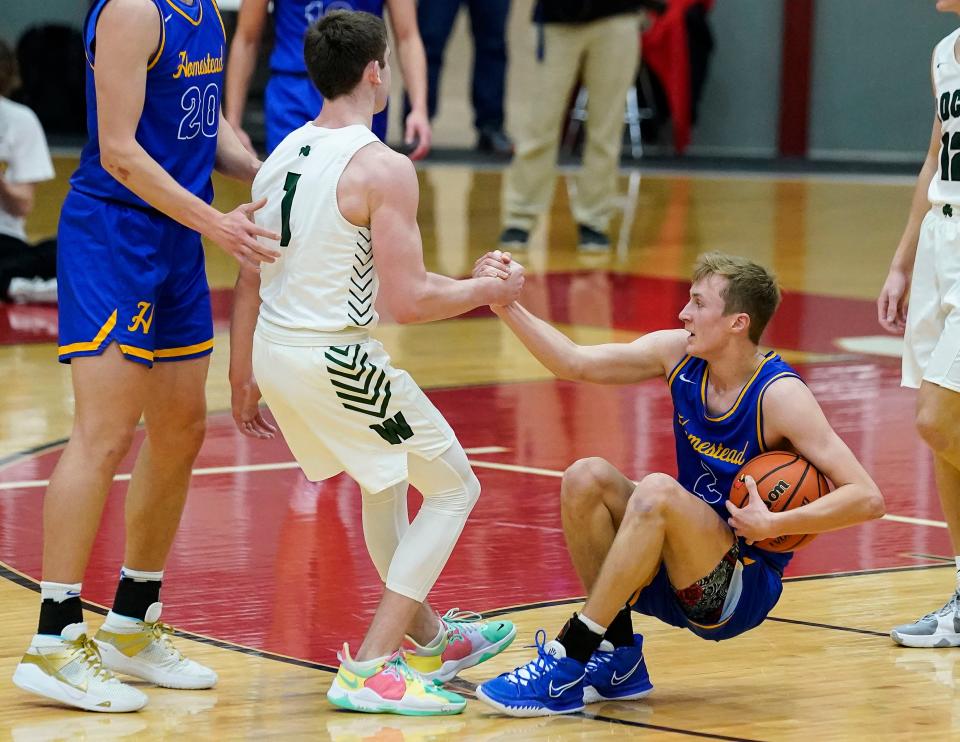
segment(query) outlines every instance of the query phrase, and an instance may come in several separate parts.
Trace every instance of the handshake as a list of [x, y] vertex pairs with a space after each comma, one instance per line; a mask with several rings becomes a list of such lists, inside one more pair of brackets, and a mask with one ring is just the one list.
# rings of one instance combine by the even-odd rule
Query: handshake
[[507, 306], [519, 298], [524, 284], [524, 269], [521, 264], [513, 260], [510, 253], [497, 250], [487, 253], [477, 260], [470, 276], [475, 279], [482, 278], [495, 278], [500, 280], [495, 283], [490, 281], [490, 297], [489, 304], [493, 307]]

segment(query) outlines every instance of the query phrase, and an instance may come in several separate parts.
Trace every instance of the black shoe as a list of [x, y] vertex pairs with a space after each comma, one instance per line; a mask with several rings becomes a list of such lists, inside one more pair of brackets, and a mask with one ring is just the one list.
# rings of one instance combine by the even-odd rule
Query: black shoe
[[481, 129], [478, 133], [477, 151], [492, 154], [499, 156], [508, 157], [512, 156], [514, 149], [514, 144], [507, 134], [501, 129]]
[[588, 226], [582, 224], [578, 226], [578, 249], [583, 252], [604, 252], [610, 249], [610, 241], [607, 235]]
[[529, 238], [529, 231], [518, 228], [511, 227], [503, 230], [499, 240], [500, 248], [504, 250], [522, 250], [526, 249]]

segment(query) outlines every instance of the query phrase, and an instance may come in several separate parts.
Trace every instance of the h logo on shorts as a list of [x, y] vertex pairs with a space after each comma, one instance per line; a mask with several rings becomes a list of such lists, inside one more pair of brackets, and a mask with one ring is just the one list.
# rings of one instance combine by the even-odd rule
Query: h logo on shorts
[[153, 305], [149, 302], [142, 301], [138, 303], [139, 313], [132, 317], [131, 323], [127, 329], [132, 332], [141, 329], [145, 335], [148, 334], [152, 323], [153, 311]]

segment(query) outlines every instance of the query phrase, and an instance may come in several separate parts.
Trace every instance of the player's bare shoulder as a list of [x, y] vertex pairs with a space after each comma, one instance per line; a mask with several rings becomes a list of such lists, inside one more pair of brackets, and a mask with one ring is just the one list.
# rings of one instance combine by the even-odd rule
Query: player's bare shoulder
[[342, 212], [351, 222], [368, 225], [370, 210], [387, 198], [402, 199], [413, 197], [416, 203], [419, 191], [415, 168], [409, 158], [396, 152], [380, 142], [374, 142], [358, 150], [343, 172], [337, 187], [337, 197]]

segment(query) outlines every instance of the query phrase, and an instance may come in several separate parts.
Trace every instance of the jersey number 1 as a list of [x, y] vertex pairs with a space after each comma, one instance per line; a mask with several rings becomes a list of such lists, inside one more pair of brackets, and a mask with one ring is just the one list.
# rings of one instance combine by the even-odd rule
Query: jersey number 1
[[281, 202], [281, 237], [280, 246], [288, 246], [291, 239], [290, 222], [290, 214], [293, 200], [295, 196], [297, 184], [301, 174], [292, 172], [288, 172], [284, 184], [284, 188], [285, 194]]
[[960, 132], [954, 132], [952, 135], [948, 132], [943, 134], [941, 141], [940, 164], [940, 179], [946, 181], [960, 181], [960, 146]]

